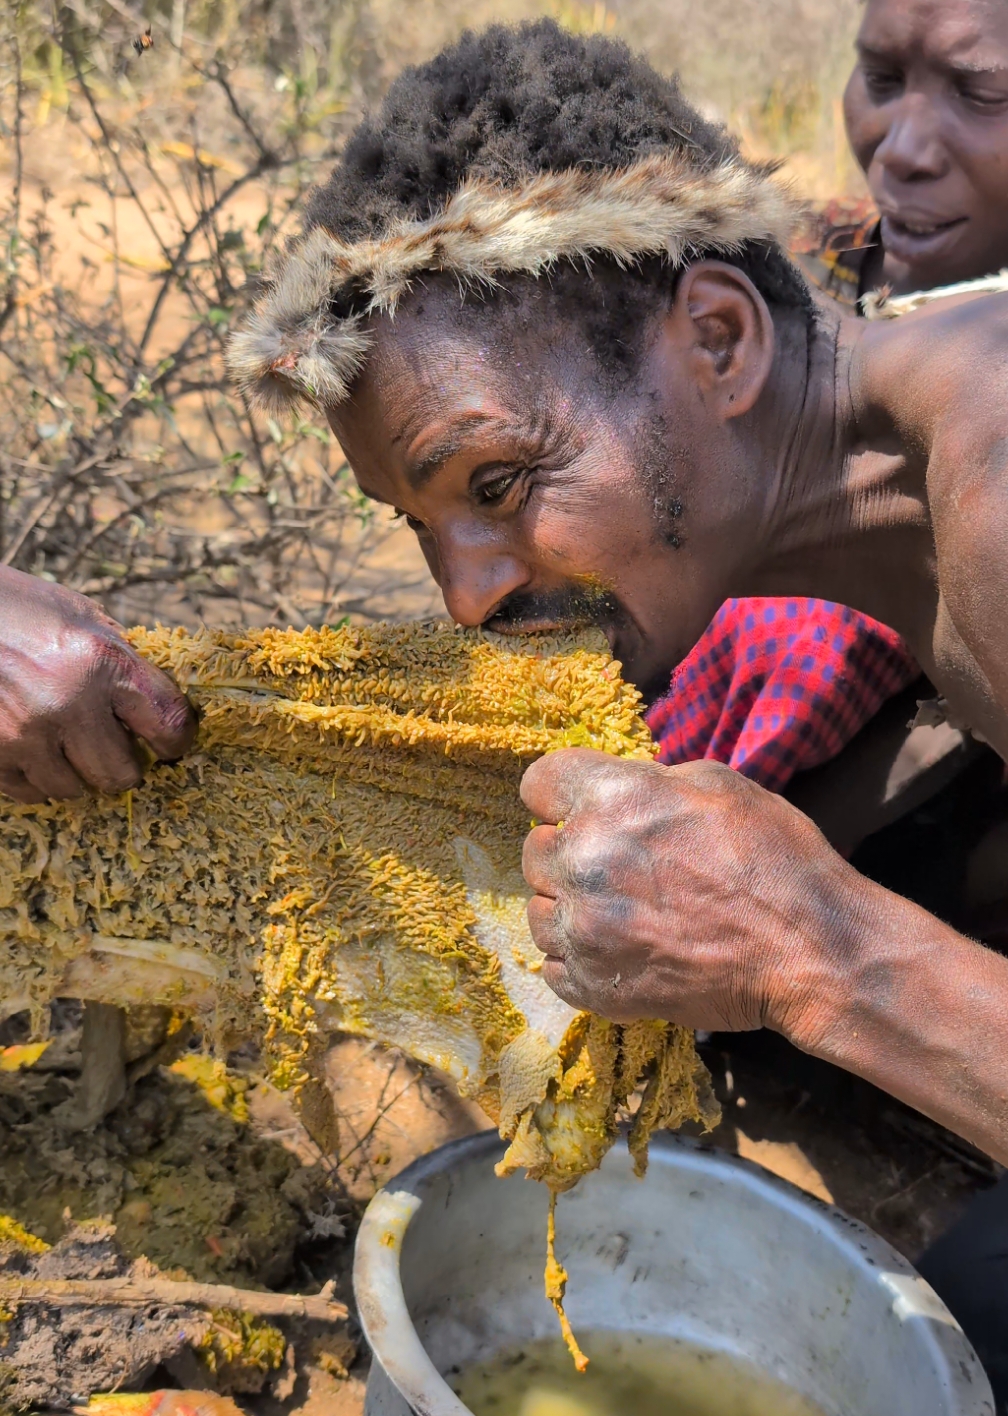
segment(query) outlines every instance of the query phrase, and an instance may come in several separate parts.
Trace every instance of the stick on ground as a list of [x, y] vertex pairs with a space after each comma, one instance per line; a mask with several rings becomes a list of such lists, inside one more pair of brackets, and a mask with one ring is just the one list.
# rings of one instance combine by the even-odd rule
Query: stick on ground
[[341, 1321], [348, 1317], [348, 1307], [330, 1297], [331, 1285], [327, 1285], [316, 1295], [297, 1295], [238, 1289], [226, 1285], [128, 1277], [99, 1280], [0, 1279], [0, 1305], [7, 1306], [29, 1303], [47, 1304], [60, 1307], [118, 1305], [142, 1307], [151, 1305], [223, 1309], [245, 1312], [264, 1318], [298, 1317], [327, 1322]]

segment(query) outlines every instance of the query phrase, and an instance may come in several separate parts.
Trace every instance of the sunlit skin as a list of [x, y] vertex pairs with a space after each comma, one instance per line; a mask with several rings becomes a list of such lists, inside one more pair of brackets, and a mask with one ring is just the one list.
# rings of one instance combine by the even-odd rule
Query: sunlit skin
[[1003, 0], [868, 0], [857, 40], [858, 58], [844, 97], [848, 137], [882, 215], [883, 267], [875, 276], [899, 293], [984, 276], [1008, 264], [1008, 7]]
[[[602, 621], [630, 679], [655, 687], [729, 594], [796, 593], [839, 599], [877, 616], [901, 631], [954, 711], [1008, 755], [1008, 297], [972, 297], [874, 326], [824, 310], [809, 335], [802, 315], [773, 315], [744, 274], [717, 262], [697, 262], [643, 335], [639, 378], [609, 392], [576, 329], [550, 316], [548, 286], [534, 288], [521, 350], [492, 306], [483, 322], [460, 318], [458, 291], [436, 279], [405, 301], [395, 320], [375, 319], [372, 352], [350, 400], [329, 416], [363, 491], [408, 515], [456, 621], [506, 630], [565, 627], [576, 620], [581, 587], [605, 589]], [[808, 1050], [855, 1070], [1008, 1160], [1008, 963], [856, 874], [794, 807], [716, 763], [665, 769], [574, 749], [549, 755], [526, 772], [522, 797], [539, 822], [524, 847], [531, 931], [547, 956], [543, 976], [568, 1002], [621, 1019], [653, 1015], [704, 1028], [774, 1027]]]

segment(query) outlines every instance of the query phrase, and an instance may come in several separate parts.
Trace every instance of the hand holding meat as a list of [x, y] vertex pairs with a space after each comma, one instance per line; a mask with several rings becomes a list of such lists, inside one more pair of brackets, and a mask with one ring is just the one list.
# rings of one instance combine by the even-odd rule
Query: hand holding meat
[[22, 802], [77, 797], [88, 788], [116, 794], [138, 785], [143, 776], [140, 737], [160, 759], [176, 759], [190, 746], [196, 731], [195, 713], [185, 697], [165, 674], [139, 657], [121, 636], [120, 627], [83, 596], [59, 586], [8, 568], [0, 568], [0, 792]]
[[565, 1001], [621, 1021], [654, 1016], [698, 1028], [740, 1030], [768, 1026], [793, 1035], [810, 1027], [837, 945], [836, 921], [850, 915], [860, 880], [804, 816], [784, 801], [727, 768], [707, 761], [672, 768], [571, 748], [540, 759], [524, 774], [522, 798], [539, 821], [525, 842], [525, 876], [536, 893], [528, 908], [535, 943], [548, 955], [543, 970], [547, 982]]

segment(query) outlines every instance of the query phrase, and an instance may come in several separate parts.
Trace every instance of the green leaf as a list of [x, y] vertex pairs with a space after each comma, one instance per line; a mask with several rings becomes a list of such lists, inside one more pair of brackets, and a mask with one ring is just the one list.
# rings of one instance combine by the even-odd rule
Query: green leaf
[[227, 324], [230, 318], [230, 311], [225, 308], [216, 306], [211, 308], [207, 311], [206, 318], [207, 323], [214, 327], [219, 327]]
[[226, 466], [235, 464], [241, 462], [246, 455], [244, 451], [239, 449], [228, 454], [222, 458], [222, 464]]
[[238, 473], [232, 481], [227, 490], [229, 495], [236, 494], [247, 490], [254, 485], [252, 479], [248, 476], [242, 473]]

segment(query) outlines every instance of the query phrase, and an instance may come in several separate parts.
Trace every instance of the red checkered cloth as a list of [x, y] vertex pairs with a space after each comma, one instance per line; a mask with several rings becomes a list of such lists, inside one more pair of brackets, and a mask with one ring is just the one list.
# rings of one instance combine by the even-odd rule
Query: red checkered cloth
[[833, 758], [888, 699], [919, 676], [920, 670], [897, 635], [884, 625], [845, 606], [813, 599], [750, 598], [727, 600], [692, 651], [673, 672], [669, 694], [653, 704], [646, 718], [659, 747], [658, 760], [669, 765], [708, 758], [726, 763], [770, 789], [780, 792], [794, 774]]

